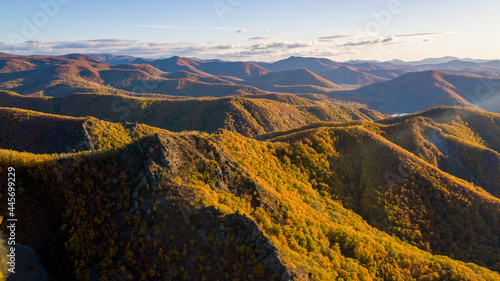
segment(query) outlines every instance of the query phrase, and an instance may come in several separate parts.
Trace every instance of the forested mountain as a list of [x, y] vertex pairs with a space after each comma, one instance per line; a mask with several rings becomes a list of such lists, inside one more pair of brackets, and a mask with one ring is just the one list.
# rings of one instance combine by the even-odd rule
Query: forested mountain
[[0, 91], [0, 107], [13, 107], [53, 114], [78, 117], [92, 116], [101, 119], [116, 122], [128, 122], [141, 123], [173, 131], [196, 130], [208, 132], [214, 132], [221, 128], [235, 131], [247, 136], [252, 136], [268, 132], [293, 128], [321, 121], [337, 122], [355, 120], [375, 120], [384, 117], [380, 113], [364, 108], [356, 108], [345, 105], [330, 105], [291, 95], [282, 94], [254, 95], [213, 99], [197, 99], [177, 100], [154, 98], [136, 98], [124, 96], [97, 94], [77, 94], [62, 98], [52, 98], [24, 97], [11, 92]]
[[342, 89], [342, 87], [333, 83], [322, 77], [315, 74], [309, 70], [304, 68], [298, 68], [300, 69], [278, 71], [274, 72], [270, 72], [266, 74], [253, 79], [253, 81], [263, 83], [274, 85], [286, 86], [309, 85], [318, 86], [328, 88], [337, 89]]
[[[364, 280], [382, 279], [389, 280], [425, 278], [431, 280], [497, 280], [499, 267], [500, 199], [478, 186], [444, 172], [425, 155], [409, 147], [415, 144], [401, 137], [409, 127], [417, 131], [426, 126], [435, 126], [447, 141], [460, 137], [469, 128], [462, 122], [476, 122], [486, 127], [497, 126], [486, 135], [479, 130], [468, 134], [462, 145], [449, 146], [458, 153], [467, 153], [469, 148], [496, 151], [499, 115], [455, 108], [441, 108], [416, 115], [374, 122], [324, 123], [258, 137], [266, 141], [250, 139], [224, 129], [210, 135], [203, 133], [170, 133], [156, 128], [152, 135], [131, 136], [127, 130], [117, 131], [113, 138], [126, 140], [103, 149], [73, 154], [36, 155], [0, 149], [0, 170], [4, 174], [8, 166], [15, 166], [18, 176], [18, 211], [24, 223], [20, 225], [18, 241], [33, 248], [47, 272], [55, 280], [86, 280], [100, 278], [159, 280], [164, 278], [198, 280], [230, 279], [273, 280], [333, 280], [338, 278]], [[65, 124], [74, 119], [57, 117], [52, 122]], [[435, 149], [450, 157], [435, 141]], [[461, 163], [472, 164], [475, 159], [463, 158]], [[32, 113], [35, 119], [52, 117]], [[105, 140], [107, 136], [96, 134], [96, 140]], [[33, 126], [45, 126], [37, 121]]]
[[347, 63], [343, 65], [329, 60], [321, 59], [292, 57], [266, 66], [277, 71], [271, 71], [255, 64], [246, 62], [202, 61], [178, 57], [156, 60], [136, 58], [125, 64], [113, 65], [101, 62], [94, 57], [78, 54], [57, 57], [45, 56], [20, 56], [0, 58], [0, 88], [16, 92], [22, 95], [62, 97], [77, 93], [95, 93], [150, 96], [160, 95], [175, 97], [218, 97], [251, 94], [268, 94], [272, 92], [302, 94], [326, 94], [335, 98], [364, 104], [369, 108], [390, 114], [397, 113], [408, 113], [429, 109], [436, 106], [475, 106], [489, 111], [498, 112], [499, 99], [498, 94], [499, 79], [485, 77], [498, 77], [497, 70], [487, 68], [469, 69], [449, 69], [450, 73], [434, 70], [408, 73], [407, 69], [393, 69], [372, 63]]
[[[272, 63], [207, 60], [177, 57], [153, 59], [114, 55], [14, 56], [0, 52], [0, 178], [7, 179], [15, 172], [16, 255], [19, 275], [8, 275], [7, 262], [9, 232], [5, 232], [10, 204], [0, 204], [0, 280], [32, 279], [37, 281], [104, 280], [500, 280], [500, 79], [495, 79], [497, 62], [448, 58], [409, 62], [354, 61], [339, 63], [328, 59], [293, 57]], [[0, 198], [13, 197], [8, 188], [1, 188]], [[448, 72], [433, 69], [446, 67]]]
[[256, 63], [263, 67], [272, 71], [278, 71], [291, 70], [295, 69], [304, 68], [309, 70], [317, 74], [321, 73], [320, 72], [340, 67], [342, 64], [333, 61], [328, 59], [320, 58], [309, 58], [292, 56], [292, 57], [271, 63]]
[[0, 114], [3, 124], [0, 128], [0, 148], [24, 152], [28, 152], [42, 154], [56, 154], [78, 152], [92, 150], [107, 149], [128, 143], [133, 139], [138, 137], [157, 132], [159, 129], [140, 124], [122, 124], [107, 122], [91, 117], [82, 117], [78, 118], [59, 115], [45, 114], [33, 111], [25, 110], [14, 108], [4, 108], [0, 107]]
[[325, 78], [334, 83], [340, 84], [359, 85], [365, 85], [372, 84], [380, 82], [387, 81], [388, 79], [383, 78], [361, 71], [358, 69], [351, 66], [344, 66], [339, 68], [325, 71], [320, 73], [321, 76]]
[[147, 93], [177, 96], [215, 96], [236, 95], [244, 93], [262, 93], [262, 91], [253, 87], [242, 85], [237, 85], [228, 81], [220, 80], [210, 83], [184, 78], [165, 78], [168, 74], [148, 64], [125, 64], [114, 66], [93, 61], [91, 57], [82, 57], [74, 55], [66, 58], [60, 57], [29, 57], [9, 58], [0, 60], [0, 88], [6, 90], [12, 90], [24, 95], [61, 97], [81, 92], [92, 92], [118, 94], [142, 94]]
[[381, 112], [390, 114], [399, 113], [410, 113], [428, 109], [438, 106], [444, 105], [451, 106], [460, 106], [482, 108], [488, 111], [495, 112], [500, 112], [500, 89], [498, 86], [500, 79], [487, 78], [473, 75], [453, 74], [434, 70], [429, 71], [410, 73], [405, 74], [392, 80], [371, 85], [352, 91], [346, 91], [332, 92], [330, 95], [335, 98], [343, 100], [353, 101], [370, 105], [370, 108]]

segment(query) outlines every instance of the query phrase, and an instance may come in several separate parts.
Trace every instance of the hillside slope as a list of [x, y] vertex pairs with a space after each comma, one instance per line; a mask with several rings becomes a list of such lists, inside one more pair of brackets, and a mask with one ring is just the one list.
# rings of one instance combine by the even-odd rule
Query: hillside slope
[[0, 107], [0, 117], [2, 121], [2, 126], [0, 126], [0, 148], [24, 152], [28, 152], [41, 154], [68, 153], [92, 150], [108, 149], [121, 146], [147, 134], [156, 133], [159, 129], [140, 124], [120, 124], [107, 122], [91, 117], [70, 117], [58, 115], [47, 114], [26, 110], [14, 108], [6, 108]]
[[444, 171], [482, 187], [496, 197], [500, 198], [500, 137], [500, 115], [468, 109], [442, 107], [403, 118], [397, 118], [380, 121], [384, 124], [391, 124], [387, 126], [381, 126], [380, 130], [384, 132], [384, 137], [409, 151]]
[[264, 83], [273, 85], [286, 86], [309, 85], [317, 86], [335, 89], [343, 89], [339, 86], [314, 73], [309, 70], [304, 68], [299, 69], [278, 71], [274, 72], [270, 72], [264, 75], [258, 77], [252, 80], [252, 81], [260, 83]]
[[[0, 89], [13, 91], [23, 95], [63, 97], [76, 93], [94, 93], [135, 95], [154, 94], [195, 97], [208, 96], [216, 97], [256, 93], [263, 93], [267, 91], [290, 93], [325, 93], [342, 88], [306, 70], [297, 70], [273, 73], [254, 64], [241, 62], [226, 62], [220, 61], [206, 62], [177, 57], [161, 60], [150, 60], [136, 59], [123, 64], [115, 65], [105, 63], [86, 55], [72, 54], [58, 57], [46, 56], [40, 56], [0, 57]], [[267, 77], [260, 81], [259, 77]]]
[[286, 131], [278, 131], [256, 136], [258, 140], [278, 139], [283, 136], [322, 127], [333, 127], [360, 126], [375, 133], [443, 171], [481, 187], [496, 197], [500, 198], [500, 137], [500, 115], [466, 108], [448, 107], [439, 107], [427, 111], [379, 120], [375, 122], [356, 121], [344, 123], [332, 123], [322, 122]]
[[332, 92], [331, 96], [339, 99], [359, 102], [367, 104], [373, 109], [387, 114], [417, 112], [439, 106], [455, 106], [478, 107], [493, 112], [500, 112], [500, 91], [498, 88], [499, 79], [493, 79], [470, 75], [463, 75], [446, 73], [439, 71], [423, 71], [425, 72], [408, 73], [389, 81], [367, 86], [355, 91]]
[[252, 63], [244, 62], [233, 62], [215, 61], [213, 62], [207, 62], [199, 65], [199, 69], [204, 71], [215, 76], [231, 76], [243, 79], [248, 79], [258, 77], [267, 73], [270, 71]]
[[92, 116], [104, 120], [109, 120], [115, 122], [124, 122], [141, 123], [173, 131], [195, 130], [209, 132], [213, 132], [219, 129], [226, 129], [241, 133], [247, 136], [252, 136], [272, 131], [289, 129], [320, 121], [340, 122], [354, 120], [373, 120], [383, 118], [381, 114], [365, 109], [359, 109], [347, 106], [334, 106], [291, 95], [278, 94], [262, 95], [250, 95], [242, 97], [233, 97], [214, 99], [195, 99], [179, 100], [140, 98], [134, 98], [123, 96], [95, 94], [78, 94], [59, 99], [27, 97], [20, 96], [13, 93], [0, 91], [0, 106], [20, 108], [47, 113], [78, 117]]
[[324, 71], [337, 68], [342, 66], [342, 64], [323, 58], [312, 58], [291, 56], [291, 57], [272, 63], [256, 63], [259, 65], [269, 70], [274, 71], [278, 71], [291, 70], [303, 68], [307, 69], [317, 74]]
[[380, 82], [387, 81], [387, 79], [370, 74], [362, 71], [354, 67], [350, 66], [344, 66], [339, 68], [322, 72], [318, 75], [334, 83], [342, 85], [342, 84], [353, 85], [365, 85], [372, 84]]
[[[202, 79], [197, 78], [197, 76], [171, 75], [158, 69], [148, 64], [123, 64], [115, 66], [99, 62], [91, 57], [77, 54], [60, 57], [28, 57], [0, 58], [0, 89], [14, 91], [22, 95], [63, 97], [76, 93], [93, 93], [139, 95], [148, 93], [175, 96], [199, 97], [204, 96], [226, 96], [259, 93], [264, 93], [264, 91], [245, 85], [238, 85], [203, 72], [199, 74]], [[191, 70], [188, 63], [186, 67], [175, 68], [175, 71]]]
[[[278, 153], [285, 161], [289, 161], [309, 175], [309, 182], [323, 194], [328, 194], [359, 214], [371, 225], [399, 237], [405, 241], [436, 254], [442, 254], [457, 259], [474, 262], [498, 270], [499, 260], [498, 229], [500, 225], [496, 214], [500, 211], [499, 207], [500, 199], [491, 195], [483, 189], [450, 175], [366, 128], [351, 126], [336, 126], [328, 128], [322, 128], [300, 131], [273, 139], [275, 141], [291, 143], [290, 147], [285, 147]], [[467, 148], [457, 147], [460, 153], [470, 153]], [[495, 179], [495, 167], [489, 175], [494, 175], [491, 181]]]
[[[500, 200], [489, 197], [476, 188], [448, 176], [370, 132], [356, 127], [312, 130], [283, 138], [281, 142], [258, 142], [227, 131], [211, 135], [159, 133], [112, 150], [63, 156], [35, 155], [0, 150], [0, 173], [4, 173], [9, 166], [15, 166], [18, 177], [18, 213], [23, 222], [18, 231], [18, 241], [32, 246], [46, 270], [54, 280], [125, 279], [151, 280], [155, 279], [220, 280], [333, 280], [337, 279], [372, 280], [376, 279], [389, 280], [424, 278], [431, 280], [497, 280], [500, 275], [485, 268], [429, 253], [403, 242], [390, 234], [395, 234], [420, 247], [439, 235], [444, 235], [430, 244], [431, 250], [440, 253], [449, 252], [457, 258], [484, 264], [493, 268], [498, 257], [496, 240]], [[422, 189], [419, 193], [409, 184], [399, 184], [394, 188], [375, 183], [384, 169], [391, 169], [401, 161], [419, 168], [414, 175]], [[465, 247], [459, 229], [465, 226], [467, 230], [480, 226], [482, 237], [471, 237], [476, 250]], [[409, 202], [415, 202], [429, 213], [418, 212], [408, 217]], [[359, 165], [374, 157], [385, 160], [373, 166]], [[372, 209], [371, 215], [358, 216], [354, 210], [361, 212]], [[457, 245], [447, 249], [438, 248], [451, 241]], [[370, 226], [366, 221], [377, 224], [389, 234]], [[364, 203], [354, 209], [350, 203], [359, 201]], [[318, 159], [318, 155], [325, 155], [328, 162]], [[385, 192], [387, 200], [377, 201]], [[364, 196], [354, 196], [362, 188]], [[320, 180], [330, 178], [335, 184]], [[383, 219], [373, 222], [373, 215]], [[464, 248], [471, 256], [462, 255]], [[400, 200], [404, 194], [410, 201]]]

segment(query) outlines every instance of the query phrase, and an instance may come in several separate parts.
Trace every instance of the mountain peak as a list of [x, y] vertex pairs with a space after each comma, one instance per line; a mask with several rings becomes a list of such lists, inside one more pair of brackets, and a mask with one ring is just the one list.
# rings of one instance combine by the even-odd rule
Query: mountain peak
[[86, 62], [97, 63], [102, 63], [99, 60], [91, 56], [83, 54], [76, 53], [65, 55], [58, 57], [63, 58], [74, 60]]

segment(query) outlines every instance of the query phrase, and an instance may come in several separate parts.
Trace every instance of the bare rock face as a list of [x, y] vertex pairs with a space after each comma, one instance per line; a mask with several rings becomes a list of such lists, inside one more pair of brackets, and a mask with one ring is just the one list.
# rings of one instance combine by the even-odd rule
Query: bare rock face
[[15, 264], [15, 273], [8, 272], [7, 260], [8, 250], [11, 246], [6, 245], [4, 241], [2, 241], [2, 245], [0, 247], [0, 258], [1, 264], [0, 269], [4, 279], [1, 280], [12, 281], [48, 281], [49, 277], [33, 250], [29, 247], [18, 243], [16, 243], [15, 249], [16, 249], [15, 253], [16, 257]]

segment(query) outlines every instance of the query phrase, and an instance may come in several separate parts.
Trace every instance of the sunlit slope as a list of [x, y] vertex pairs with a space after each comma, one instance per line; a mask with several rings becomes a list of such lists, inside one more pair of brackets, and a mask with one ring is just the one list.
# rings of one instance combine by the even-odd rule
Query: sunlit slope
[[191, 99], [181, 100], [145, 98], [134, 98], [126, 96], [95, 94], [76, 94], [64, 98], [24, 97], [11, 92], [0, 91], [0, 106], [20, 108], [47, 113], [78, 117], [92, 116], [100, 119], [115, 122], [136, 122], [173, 131], [195, 130], [209, 132], [213, 132], [219, 129], [226, 129], [238, 132], [247, 136], [252, 136], [268, 132], [293, 128], [320, 121], [340, 122], [352, 120], [375, 120], [384, 117], [380, 113], [366, 109], [340, 105], [333, 105], [318, 101], [313, 101], [292, 95], [277, 94], [259, 95], [250, 95], [242, 97], [232, 97], [213, 99]]
[[[362, 217], [351, 210], [351, 200], [343, 196], [341, 180], [327, 190], [311, 174], [319, 172], [312, 161], [320, 152], [330, 156], [330, 145], [349, 159], [352, 154], [350, 138], [359, 139], [367, 149], [387, 147], [382, 156], [392, 157], [388, 163], [401, 161], [397, 158], [405, 153], [360, 127], [309, 131], [301, 138], [290, 138], [288, 143], [259, 142], [227, 131], [212, 135], [163, 133], [147, 137], [119, 149], [64, 156], [37, 156], [4, 151], [0, 152], [0, 167], [3, 172], [7, 166], [16, 166], [19, 174], [19, 213], [25, 223], [20, 226], [18, 240], [31, 245], [50, 274], [59, 280], [115, 277], [145, 279], [166, 278], [196, 280], [232, 279], [273, 280], [331, 280], [339, 278], [365, 280], [396, 280], [403, 278], [496, 280], [499, 275], [486, 269], [422, 251], [370, 226], [371, 217]], [[464, 183], [451, 179], [415, 158], [409, 157], [408, 163], [422, 167], [415, 177], [432, 176], [424, 190], [436, 192], [436, 202], [449, 206], [448, 199], [457, 204], [465, 200], [453, 195], [460, 194], [470, 201], [470, 206], [486, 210], [494, 218], [499, 203]], [[402, 217], [407, 210], [403, 201], [398, 199], [405, 189], [397, 187], [385, 200], [386, 212], [368, 198], [374, 214], [384, 219], [389, 230], [405, 223]], [[472, 213], [472, 226], [486, 220], [485, 232], [497, 226], [490, 219]], [[443, 229], [463, 226], [461, 222], [451, 221], [443, 218]], [[358, 189], [366, 185], [365, 192], [383, 190], [383, 186], [372, 187], [367, 183], [353, 188]], [[322, 165], [325, 175], [329, 175], [336, 167]], [[343, 162], [346, 179], [354, 170]], [[311, 160], [309, 164], [294, 164], [300, 158]], [[363, 183], [367, 168], [359, 172]], [[436, 207], [428, 206], [428, 212], [433, 214]], [[423, 243], [417, 236], [411, 243]], [[393, 216], [386, 214], [391, 210], [396, 212]], [[325, 139], [316, 146], [315, 141]], [[454, 191], [450, 195], [443, 190]], [[438, 184], [447, 185], [439, 189]]]

